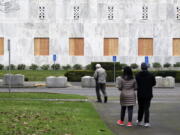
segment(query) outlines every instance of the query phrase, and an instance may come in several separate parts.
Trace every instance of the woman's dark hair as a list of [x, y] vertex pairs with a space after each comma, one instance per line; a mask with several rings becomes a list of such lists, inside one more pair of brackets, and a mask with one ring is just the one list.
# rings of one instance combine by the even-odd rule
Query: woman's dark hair
[[130, 67], [128, 66], [126, 66], [125, 68], [124, 66], [122, 78], [126, 80], [130, 80], [134, 78], [133, 75], [133, 73]]

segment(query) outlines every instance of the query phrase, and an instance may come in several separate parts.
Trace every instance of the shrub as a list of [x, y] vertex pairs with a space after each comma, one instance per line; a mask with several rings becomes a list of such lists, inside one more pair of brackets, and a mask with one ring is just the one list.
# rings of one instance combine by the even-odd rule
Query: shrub
[[134, 63], [129, 66], [133, 69], [137, 69], [138, 67], [139, 66], [135, 63]]
[[78, 64], [75, 64], [73, 67], [74, 70], [82, 70], [82, 65]]
[[172, 66], [176, 67], [180, 67], [180, 62], [176, 62], [177, 63]]
[[89, 64], [85, 66], [85, 69], [88, 70], [92, 70], [92, 68], [91, 64]]
[[[15, 70], [15, 65], [14, 64], [10, 64], [10, 68], [11, 70]], [[7, 66], [7, 70], [9, 70], [9, 66]]]
[[67, 65], [62, 67], [64, 71], [65, 70], [71, 70], [72, 69], [71, 65], [67, 64]]
[[34, 64], [30, 64], [32, 65], [28, 68], [32, 70], [37, 70], [38, 69], [38, 65]]
[[161, 64], [157, 62], [153, 63], [153, 68], [161, 68]]
[[166, 63], [162, 66], [165, 68], [167, 68], [171, 67], [171, 64], [170, 63]]
[[0, 64], [0, 70], [3, 70], [4, 69], [4, 65]]
[[25, 70], [26, 66], [23, 64], [19, 64], [17, 67], [18, 70]]
[[[71, 71], [67, 71], [65, 74], [65, 75], [68, 79], [68, 81], [77, 82], [81, 81], [81, 77], [86, 76], [93, 76], [94, 72], [95, 71], [89, 70], [75, 70]], [[109, 82], [114, 80], [114, 75], [113, 71], [107, 71], [107, 81], [109, 81]], [[122, 71], [117, 71], [116, 73], [116, 77], [122, 75]]]
[[60, 64], [52, 64], [51, 67], [51, 69], [56, 70], [60, 70]]
[[44, 70], [48, 70], [50, 66], [47, 64], [45, 64], [41, 66], [41, 69]]
[[[92, 70], [95, 70], [96, 69], [95, 65], [96, 67], [96, 64], [101, 64], [101, 65], [104, 69], [113, 71], [114, 69], [114, 62], [92, 62], [91, 65]], [[120, 64], [119, 62], [115, 62], [115, 66], [116, 70], [122, 70], [123, 67], [127, 65], [125, 64]]]
[[[86, 76], [93, 76], [94, 72], [95, 71], [89, 70], [75, 70], [71, 71], [67, 71], [65, 74], [65, 75], [68, 79], [68, 81], [76, 82], [81, 81], [81, 77]], [[180, 71], [175, 71], [167, 70], [165, 71], [149, 71], [151, 72], [156, 76], [160, 76], [164, 77], [169, 76], [173, 76], [175, 78], [176, 82], [180, 82]], [[113, 71], [107, 71], [107, 80], [108, 82], [112, 82], [114, 79], [114, 75]], [[121, 76], [123, 72], [121, 71], [116, 71], [116, 72], [115, 76], [118, 77], [116, 76]], [[140, 71], [133, 71], [133, 74], [135, 75]]]

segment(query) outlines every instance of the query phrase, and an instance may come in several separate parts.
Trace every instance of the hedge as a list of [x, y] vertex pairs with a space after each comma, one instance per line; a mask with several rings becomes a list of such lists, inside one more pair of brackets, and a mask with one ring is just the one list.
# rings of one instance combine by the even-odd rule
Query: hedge
[[[75, 70], [71, 71], [67, 71], [64, 75], [68, 78], [68, 81], [75, 82], [79, 82], [81, 81], [81, 77], [86, 76], [93, 76], [94, 72], [95, 71], [89, 70]], [[156, 76], [160, 76], [164, 77], [168, 76], [172, 76], [174, 77], [176, 82], [180, 82], [180, 71], [174, 71], [168, 70], [170, 71], [149, 71], [152, 73]], [[109, 82], [113, 82], [114, 78], [114, 72], [112, 71], [107, 71], [107, 81]], [[116, 72], [115, 76], [118, 77], [116, 76], [121, 76], [123, 72], [121, 71], [116, 71]], [[135, 75], [140, 71], [132, 71], [134, 72], [134, 76]]]
[[[114, 62], [91, 62], [91, 69], [94, 70], [96, 69], [96, 66], [95, 68], [96, 64], [101, 64], [102, 67], [107, 70], [113, 70], [114, 68]], [[122, 70], [124, 66], [128, 66], [125, 64], [120, 64], [119, 62], [115, 62], [115, 66], [116, 70]]]

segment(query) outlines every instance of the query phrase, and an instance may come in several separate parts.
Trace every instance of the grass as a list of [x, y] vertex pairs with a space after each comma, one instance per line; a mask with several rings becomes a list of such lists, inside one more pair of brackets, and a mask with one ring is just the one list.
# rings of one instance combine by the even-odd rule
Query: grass
[[[24, 77], [28, 79], [28, 81], [45, 81], [46, 77], [51, 76], [63, 76], [66, 71], [67, 70], [12, 70], [11, 73], [14, 74], [22, 74], [26, 76]], [[8, 74], [10, 72], [7, 70], [1, 70], [0, 75], [1, 79], [4, 75], [4, 74]]]
[[[13, 100], [9, 93], [2, 93], [0, 101], [0, 135], [114, 135], [106, 126], [100, 118], [91, 103], [87, 102], [73, 102], [51, 101], [25, 101], [27, 100], [21, 101]], [[77, 96], [70, 95], [56, 94], [47, 94], [43, 93], [42, 95], [46, 98], [69, 98], [77, 98]], [[22, 93], [13, 93], [13, 98], [32, 98], [33, 94], [39, 96], [37, 97], [42, 97], [38, 93], [32, 93], [32, 95], [28, 93], [20, 94]], [[1, 99], [3, 97], [9, 98], [11, 100], [5, 100]]]

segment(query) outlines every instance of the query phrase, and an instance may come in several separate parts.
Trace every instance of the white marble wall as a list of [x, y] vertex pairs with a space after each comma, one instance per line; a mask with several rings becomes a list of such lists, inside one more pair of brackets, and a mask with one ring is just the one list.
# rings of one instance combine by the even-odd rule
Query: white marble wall
[[[132, 64], [130, 63], [135, 63], [139, 64], [144, 61], [144, 57], [138, 55], [138, 38], [153, 38], [154, 45], [153, 56], [150, 57], [150, 63], [159, 62], [162, 64], [167, 62], [174, 63], [180, 61], [180, 57], [172, 56], [172, 38], [180, 38], [180, 20], [176, 20], [176, 7], [180, 5], [180, 0], [0, 0], [0, 37], [5, 37], [4, 48], [4, 55], [0, 57], [0, 64], [8, 65], [8, 61], [7, 39], [11, 39], [12, 63], [16, 65], [19, 64], [24, 64], [29, 65], [33, 63], [40, 65], [47, 64], [53, 64], [52, 57], [53, 54], [57, 54], [57, 63], [62, 65], [71, 64], [79, 64], [86, 65], [93, 61], [112, 61], [112, 56], [103, 56], [103, 38], [114, 37], [119, 39], [119, 54], [116, 59], [122, 63]], [[34, 37], [49, 37], [50, 41], [50, 56], [34, 56]], [[73, 37], [84, 37], [84, 56], [69, 56], [69, 38]], [[73, 9], [74, 5], [80, 7], [80, 16], [79, 20], [73, 20]], [[148, 20], [142, 20], [142, 6], [147, 4], [149, 13]], [[114, 6], [114, 20], [108, 20], [107, 13], [107, 6]], [[38, 9], [39, 6], [45, 6], [45, 20], [41, 20], [38, 18], [39, 14]], [[8, 4], [10, 4], [10, 8], [5, 8]]]

